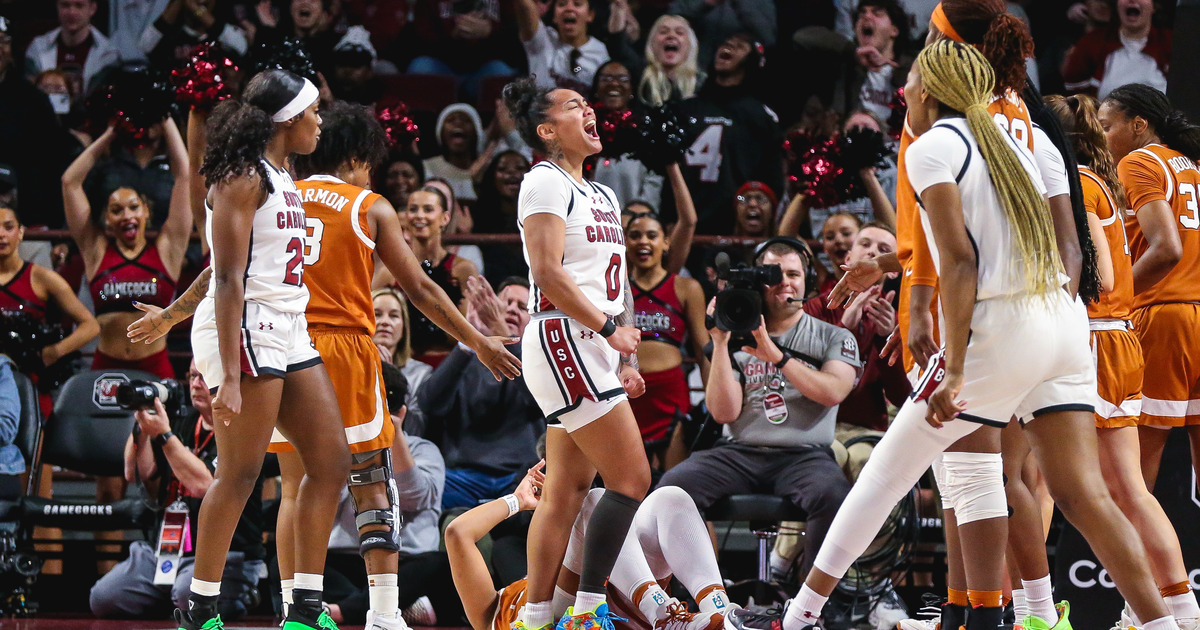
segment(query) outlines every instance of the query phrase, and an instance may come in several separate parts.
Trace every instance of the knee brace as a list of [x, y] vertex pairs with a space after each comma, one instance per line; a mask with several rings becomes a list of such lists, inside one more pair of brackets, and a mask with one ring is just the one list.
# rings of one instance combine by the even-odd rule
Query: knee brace
[[959, 525], [981, 520], [1008, 517], [1008, 507], [1004, 489], [1002, 459], [1000, 453], [969, 453], [949, 452], [942, 455], [944, 482], [943, 493], [953, 508]]
[[[381, 454], [381, 464], [350, 472], [347, 483], [349, 487], [383, 484], [387, 498], [388, 508], [359, 509], [351, 491], [351, 500], [355, 502], [355, 523], [360, 532], [360, 555], [375, 549], [382, 549], [393, 552], [399, 551], [399, 531], [402, 526], [402, 520], [397, 507], [397, 490], [392, 471], [390, 450], [383, 449], [354, 456], [355, 463], [360, 463], [370, 460], [377, 454]], [[363, 531], [363, 528], [370, 525], [384, 525], [388, 530], [373, 530]]]
[[931, 468], [936, 486], [941, 499], [942, 510], [952, 510], [955, 508], [948, 490], [945, 471], [945, 466], [943, 461], [944, 453], [938, 455], [931, 464]]

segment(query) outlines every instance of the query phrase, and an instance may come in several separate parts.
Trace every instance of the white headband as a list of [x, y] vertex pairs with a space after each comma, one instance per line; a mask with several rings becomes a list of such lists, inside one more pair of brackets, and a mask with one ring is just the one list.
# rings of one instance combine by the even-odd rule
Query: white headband
[[311, 105], [319, 99], [319, 89], [309, 80], [304, 78], [304, 85], [298, 94], [286, 105], [272, 115], [272, 121], [276, 123], [284, 122], [289, 120], [300, 114]]

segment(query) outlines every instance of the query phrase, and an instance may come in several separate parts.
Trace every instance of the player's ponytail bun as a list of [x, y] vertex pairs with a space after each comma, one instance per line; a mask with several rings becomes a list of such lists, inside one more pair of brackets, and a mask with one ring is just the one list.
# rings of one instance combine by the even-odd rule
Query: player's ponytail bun
[[274, 69], [260, 72], [247, 83], [240, 101], [231, 99], [222, 102], [215, 107], [209, 117], [207, 131], [207, 145], [203, 162], [199, 172], [205, 179], [205, 184], [210, 187], [226, 179], [257, 174], [265, 191], [269, 193], [274, 191], [262, 161], [266, 146], [277, 130], [272, 115], [290, 103], [305, 86], [304, 79], [284, 70]]
[[537, 85], [534, 76], [530, 75], [507, 84], [503, 89], [502, 96], [505, 106], [509, 111], [520, 137], [531, 147], [543, 154], [547, 152], [547, 148], [537, 132], [537, 127], [548, 120], [546, 112], [551, 105], [549, 97], [550, 90]]
[[1172, 149], [1180, 152], [1195, 162], [1200, 162], [1200, 127], [1190, 122], [1184, 114], [1174, 108], [1168, 99], [1161, 91], [1143, 84], [1132, 83], [1121, 86], [1109, 93], [1105, 101], [1116, 105], [1129, 117], [1142, 117], [1151, 126], [1162, 142]]
[[1006, 0], [943, 0], [941, 4], [946, 18], [964, 43], [976, 46], [992, 66], [995, 76], [994, 94], [1002, 94], [1009, 90], [1020, 92], [1024, 87], [1026, 74], [1025, 59], [1034, 55], [1034, 45], [1026, 24], [1008, 12]]
[[1062, 270], [1048, 204], [1021, 163], [1016, 153], [993, 120], [986, 107], [991, 99], [995, 79], [991, 66], [981, 53], [972, 46], [951, 40], [940, 40], [925, 48], [919, 55], [917, 62], [924, 86], [937, 101], [952, 110], [964, 113], [968, 126], [978, 145], [997, 196], [1004, 210], [1012, 231], [1014, 245], [1025, 267], [1022, 274], [1027, 292], [1034, 294], [1047, 294], [1058, 287], [1058, 275]]

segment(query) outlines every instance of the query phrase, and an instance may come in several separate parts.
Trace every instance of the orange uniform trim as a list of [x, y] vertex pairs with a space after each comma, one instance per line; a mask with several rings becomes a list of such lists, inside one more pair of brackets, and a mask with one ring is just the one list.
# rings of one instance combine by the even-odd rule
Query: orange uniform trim
[[940, 2], [933, 11], [931, 17], [932, 23], [944, 34], [951, 40], [962, 43], [963, 39], [949, 21], [944, 12], [942, 4]]
[[976, 608], [984, 607], [989, 608], [996, 608], [1002, 606], [1002, 591], [984, 591], [968, 590], [968, 597], [971, 607]]
[[948, 589], [948, 595], [947, 602], [952, 605], [956, 605], [965, 607], [970, 605], [968, 593], [969, 592], [950, 588], [952, 589]]

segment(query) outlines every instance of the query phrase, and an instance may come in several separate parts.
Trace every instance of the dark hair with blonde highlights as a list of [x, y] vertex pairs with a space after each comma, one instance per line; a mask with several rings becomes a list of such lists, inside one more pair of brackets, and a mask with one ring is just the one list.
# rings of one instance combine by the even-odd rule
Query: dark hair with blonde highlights
[[1092, 97], [1085, 95], [1076, 95], [1065, 97], [1058, 95], [1050, 95], [1042, 99], [1058, 119], [1071, 143], [1071, 147], [1078, 162], [1095, 172], [1109, 188], [1118, 206], [1117, 211], [1127, 207], [1127, 196], [1123, 185], [1118, 178], [1116, 162], [1108, 149], [1105, 135], [1098, 118], [1098, 104]]

